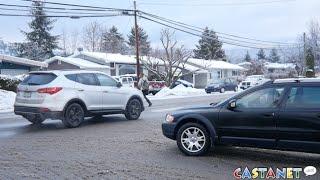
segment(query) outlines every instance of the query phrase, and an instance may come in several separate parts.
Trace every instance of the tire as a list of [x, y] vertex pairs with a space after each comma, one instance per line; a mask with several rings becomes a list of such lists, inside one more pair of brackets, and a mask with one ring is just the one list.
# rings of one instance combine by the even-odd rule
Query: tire
[[235, 87], [234, 90], [236, 93], [238, 91], [238, 87]]
[[33, 124], [38, 125], [42, 123], [45, 119], [43, 118], [39, 115], [27, 115], [23, 117], [27, 119], [27, 120]]
[[220, 93], [224, 93], [225, 91], [224, 87], [223, 89], [222, 87], [220, 90]]
[[[203, 155], [207, 153], [211, 147], [211, 138], [206, 128], [201, 125], [197, 123], [187, 123], [180, 127], [176, 136], [177, 144], [180, 150], [185, 154], [189, 156], [198, 156]], [[191, 136], [187, 136], [188, 132], [189, 130], [189, 135], [191, 132]], [[192, 147], [189, 147], [191, 142], [192, 144], [193, 142]], [[197, 129], [198, 133], [194, 134]], [[197, 142], [200, 147], [196, 147], [198, 146], [196, 144]]]
[[125, 114], [126, 119], [131, 120], [135, 120], [139, 119], [140, 116], [142, 111], [142, 106], [141, 102], [137, 99], [136, 98], [134, 99], [129, 100], [129, 102], [128, 102], [126, 107]]
[[85, 113], [81, 105], [77, 103], [72, 103], [67, 107], [65, 111], [63, 120], [62, 120], [64, 125], [69, 128], [75, 128], [79, 126], [84, 121]]

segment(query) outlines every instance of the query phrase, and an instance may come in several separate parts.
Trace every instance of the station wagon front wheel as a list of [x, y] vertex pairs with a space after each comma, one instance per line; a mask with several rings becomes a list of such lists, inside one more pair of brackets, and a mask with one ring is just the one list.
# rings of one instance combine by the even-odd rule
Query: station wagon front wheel
[[184, 125], [178, 130], [177, 137], [177, 144], [180, 150], [187, 155], [194, 156], [205, 155], [203, 154], [207, 153], [211, 146], [211, 139], [209, 134], [206, 129], [206, 128], [199, 124], [195, 123], [188, 123]]

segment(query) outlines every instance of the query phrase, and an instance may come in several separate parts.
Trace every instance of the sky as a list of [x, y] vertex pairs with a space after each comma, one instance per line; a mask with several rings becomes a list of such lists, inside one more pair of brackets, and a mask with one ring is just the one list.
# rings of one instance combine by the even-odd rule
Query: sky
[[[306, 31], [308, 23], [312, 20], [320, 20], [320, 0], [173, 0], [137, 0], [137, 5], [138, 9], [144, 11], [174, 20], [201, 27], [207, 26], [216, 31], [221, 32], [268, 41], [292, 42], [296, 41], [298, 35]], [[61, 34], [64, 29], [67, 33], [71, 33], [75, 31], [81, 32], [84, 26], [92, 21], [97, 21], [107, 27], [114, 25], [126, 36], [133, 25], [133, 17], [128, 17], [107, 17], [101, 18], [71, 19], [63, 18], [57, 19], [53, 30], [53, 34]], [[27, 24], [32, 19], [28, 17], [0, 17], [0, 36], [3, 40], [11, 42], [25, 40], [20, 30], [29, 31]], [[133, 9], [133, 0], [47, 0], [53, 2], [57, 2], [78, 4], [95, 6]], [[139, 18], [137, 23], [147, 31], [153, 47], [158, 47], [160, 43], [159, 39], [162, 26]], [[181, 44], [193, 49], [199, 38], [180, 32], [176, 32], [176, 40]], [[0, 3], [26, 5], [30, 5], [30, 2], [26, 2], [19, 0], [0, 0]], [[239, 47], [224, 45], [224, 48], [228, 50], [239, 49]], [[0, 10], [3, 13], [9, 11]]]

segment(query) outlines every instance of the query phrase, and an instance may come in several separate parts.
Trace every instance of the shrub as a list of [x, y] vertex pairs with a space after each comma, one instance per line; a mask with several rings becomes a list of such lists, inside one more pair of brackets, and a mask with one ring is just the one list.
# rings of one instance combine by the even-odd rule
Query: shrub
[[16, 92], [16, 89], [18, 85], [21, 81], [20, 79], [13, 77], [1, 75], [0, 78], [0, 89], [3, 89], [4, 90]]

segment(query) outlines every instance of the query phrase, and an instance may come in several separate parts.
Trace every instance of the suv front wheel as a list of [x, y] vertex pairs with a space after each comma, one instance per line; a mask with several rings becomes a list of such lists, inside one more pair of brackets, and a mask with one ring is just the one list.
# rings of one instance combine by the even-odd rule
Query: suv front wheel
[[77, 127], [83, 122], [85, 114], [83, 109], [81, 105], [77, 103], [72, 103], [74, 104], [70, 104], [66, 109], [65, 114], [63, 120], [64, 125], [69, 128], [73, 128]]
[[126, 107], [125, 114], [126, 119], [131, 120], [137, 120], [139, 118], [142, 111], [142, 106], [141, 102], [137, 99], [130, 99]]
[[198, 156], [207, 153], [211, 146], [211, 142], [209, 134], [206, 129], [202, 125], [195, 123], [188, 123], [184, 125], [178, 130], [178, 131], [176, 139], [177, 139], [177, 144], [180, 150], [187, 155], [192, 156]]

